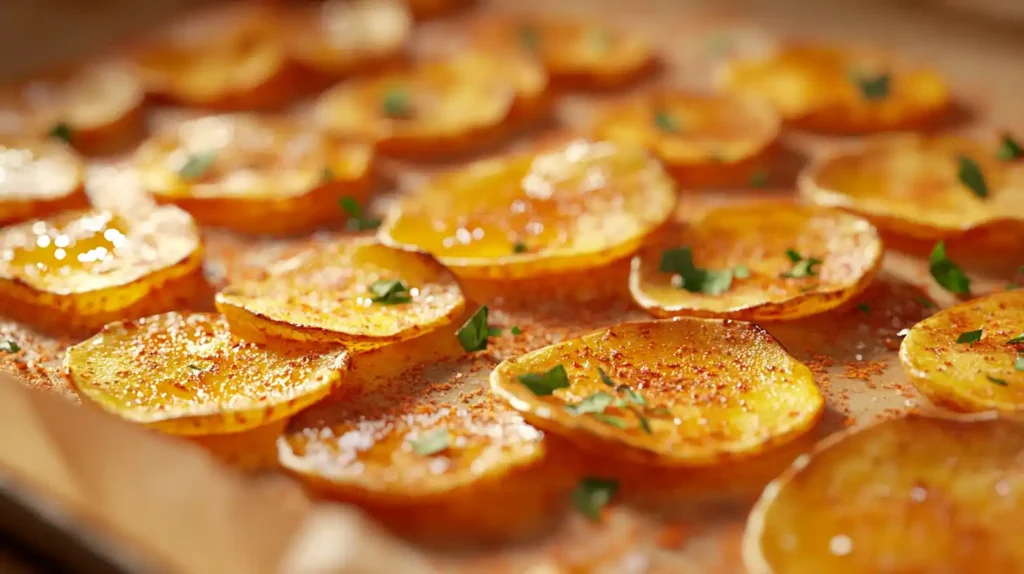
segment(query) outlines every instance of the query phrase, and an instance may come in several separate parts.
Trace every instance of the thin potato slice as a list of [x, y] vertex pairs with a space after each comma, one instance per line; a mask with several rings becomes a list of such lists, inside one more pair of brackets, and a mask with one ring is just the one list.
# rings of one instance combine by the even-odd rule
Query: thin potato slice
[[380, 151], [392, 155], [415, 158], [433, 158], [461, 154], [486, 148], [506, 136], [517, 123], [536, 115], [547, 98], [547, 77], [541, 68], [527, 59], [470, 52], [456, 57], [424, 63], [413, 70], [341, 85], [323, 94], [317, 106], [316, 114], [321, 125], [342, 135], [358, 137], [376, 142]]
[[214, 314], [200, 313], [187, 314], [167, 313], [133, 321], [108, 324], [100, 333], [68, 350], [64, 363], [79, 394], [103, 409], [122, 418], [172, 434], [195, 435], [241, 432], [282, 419], [321, 399], [341, 382], [348, 362], [347, 352], [340, 351], [319, 355], [300, 347], [264, 346], [243, 340], [232, 334], [225, 318]]
[[[1024, 228], [1024, 170], [1007, 166], [996, 159], [996, 147], [959, 137], [901, 135], [874, 139], [862, 146], [824, 157], [800, 175], [800, 192], [805, 198], [818, 204], [839, 207], [871, 219], [882, 230], [922, 240], [937, 240], [959, 235], [977, 228], [1007, 225]], [[980, 197], [960, 179], [961, 158], [968, 158], [980, 169], [987, 188], [987, 196]]]
[[134, 62], [147, 91], [155, 96], [183, 105], [226, 110], [262, 109], [280, 107], [297, 95], [298, 87], [292, 76], [285, 50], [275, 30], [275, 20], [271, 12], [254, 3], [229, 5], [201, 11], [171, 25], [153, 38], [134, 55]]
[[[685, 315], [755, 320], [789, 320], [829, 311], [850, 300], [869, 285], [881, 265], [883, 246], [876, 229], [865, 219], [836, 210], [800, 205], [786, 201], [767, 201], [725, 206], [711, 211], [667, 239], [665, 244], [647, 247], [634, 258], [630, 280], [630, 290], [635, 302], [655, 316], [676, 316]], [[664, 259], [672, 252], [688, 248], [692, 254], [691, 275], [685, 275], [673, 266], [666, 268]], [[704, 273], [714, 276], [720, 283], [707, 278]]]
[[779, 134], [780, 120], [773, 108], [760, 100], [682, 92], [662, 92], [647, 95], [624, 104], [611, 107], [602, 113], [594, 125], [593, 132], [597, 138], [647, 148], [656, 154], [681, 184], [692, 186], [746, 185], [757, 170], [763, 170]]
[[162, 207], [130, 219], [107, 211], [81, 211], [67, 212], [46, 220], [29, 221], [0, 230], [0, 309], [11, 318], [46, 330], [66, 334], [92, 334], [111, 321], [134, 318], [178, 308], [190, 303], [205, 286], [202, 275], [202, 245], [193, 220], [188, 214], [174, 207]]
[[321, 4], [291, 8], [284, 16], [281, 31], [289, 56], [311, 70], [331, 78], [336, 78], [363, 71], [379, 70], [380, 67], [401, 59], [412, 30], [412, 18], [406, 5], [399, 0], [367, 0], [349, 1], [329, 0]]
[[933, 71], [896, 62], [887, 56], [873, 51], [810, 45], [795, 45], [782, 48], [765, 58], [734, 60], [725, 71], [725, 85], [729, 91], [750, 96], [763, 97], [775, 106], [790, 126], [827, 133], [865, 133], [928, 127], [940, 121], [950, 107], [948, 89], [942, 78]]
[[[1024, 292], [1010, 291], [979, 298], [941, 311], [915, 325], [903, 340], [900, 351], [902, 365], [916, 388], [935, 403], [961, 411], [980, 411], [993, 410], [1011, 412], [1024, 412], [1024, 301]], [[956, 342], [964, 333], [979, 331], [979, 339], [973, 342]]]
[[469, 278], [514, 279], [571, 272], [598, 267], [631, 254], [670, 217], [677, 200], [673, 183], [658, 162], [643, 149], [576, 140], [551, 151], [482, 161], [436, 177], [416, 194], [402, 199], [378, 231], [383, 243], [399, 246], [413, 246], [433, 254], [458, 275]]
[[[824, 402], [809, 368], [792, 357], [763, 329], [751, 323], [701, 319], [681, 318], [673, 320], [625, 323], [504, 361], [491, 373], [491, 390], [523, 413], [527, 421], [548, 432], [561, 435], [583, 447], [606, 456], [668, 466], [710, 466], [728, 459], [752, 456], [772, 446], [788, 442], [812, 428], [822, 413]], [[563, 368], [569, 385], [547, 394], [534, 388], [530, 378], [548, 378]]]
[[598, 24], [521, 16], [517, 17], [502, 17], [485, 19], [474, 29], [481, 46], [501, 52], [518, 53], [537, 58], [543, 62], [554, 82], [573, 88], [611, 88], [625, 85], [650, 72], [656, 65], [657, 57], [652, 45], [641, 36], [619, 32]]
[[832, 436], [819, 445], [812, 455], [798, 458], [791, 468], [766, 488], [749, 517], [743, 543], [744, 562], [751, 574], [848, 574], [872, 572], [1018, 572], [1024, 570], [1024, 554], [1016, 534], [1024, 524], [1024, 473], [1020, 454], [1024, 449], [1024, 427], [1021, 423], [992, 417], [952, 420], [911, 416]]
[[[233, 326], [284, 338], [317, 343], [336, 342], [354, 345], [399, 342], [448, 324], [460, 315], [466, 304], [456, 278], [429, 255], [385, 247], [372, 238], [348, 238], [313, 247], [279, 264], [264, 278], [230, 285], [216, 295], [217, 308], [227, 316]], [[408, 293], [393, 301], [375, 301], [380, 295], [371, 292], [371, 287], [381, 281], [399, 281]]]
[[285, 118], [263, 118], [248, 114], [230, 114], [204, 117], [184, 122], [153, 137], [136, 152], [135, 161], [142, 184], [160, 202], [173, 203], [188, 211], [202, 224], [224, 227], [251, 234], [286, 234], [301, 233], [343, 218], [344, 212], [338, 205], [339, 199], [348, 196], [362, 205], [371, 189], [373, 152], [369, 145], [343, 142], [334, 137]]
[[62, 72], [37, 77], [3, 88], [0, 92], [0, 136], [29, 137], [43, 137], [50, 135], [64, 139], [85, 154], [101, 154], [116, 151], [135, 141], [141, 132], [143, 119], [142, 114], [145, 93], [141, 82], [130, 66], [120, 62], [109, 61], [86, 65], [72, 72]]
[[0, 219], [0, 226], [35, 217], [44, 217], [68, 209], [85, 208], [89, 203], [84, 191], [84, 162], [72, 151], [60, 143], [40, 140], [23, 140], [15, 142], [0, 143]]

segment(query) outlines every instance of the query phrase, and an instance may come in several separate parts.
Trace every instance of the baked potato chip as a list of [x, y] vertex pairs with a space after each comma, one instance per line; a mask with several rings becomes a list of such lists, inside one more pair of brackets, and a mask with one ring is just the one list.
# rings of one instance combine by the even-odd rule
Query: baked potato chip
[[575, 140], [551, 151], [481, 161], [436, 177], [417, 193], [400, 200], [378, 231], [383, 243], [399, 246], [411, 246], [432, 253], [458, 275], [468, 278], [516, 279], [596, 268], [632, 253], [670, 217], [678, 199], [672, 182], [656, 159], [640, 148], [622, 147], [612, 143]]
[[[882, 230], [921, 240], [937, 240], [958, 235], [977, 228], [1009, 224], [1024, 229], [1024, 169], [999, 162], [996, 156], [996, 147], [954, 136], [936, 136], [901, 135], [876, 138], [863, 145], [822, 158], [800, 175], [799, 186], [803, 197], [818, 204], [839, 207], [871, 219]], [[965, 158], [979, 170], [984, 197], [966, 183], [973, 181], [961, 175]]]
[[290, 57], [306, 68], [330, 78], [337, 78], [364, 71], [374, 71], [383, 66], [401, 59], [412, 31], [412, 18], [406, 4], [399, 0], [361, 0], [353, 1], [328, 0], [311, 6], [292, 7], [283, 15], [281, 31], [285, 47]]
[[206, 287], [202, 275], [202, 247], [197, 229], [188, 214], [174, 207], [164, 207], [130, 218], [99, 210], [65, 212], [49, 219], [23, 222], [0, 230], [0, 308], [4, 314], [18, 321], [64, 335], [92, 334], [111, 321], [134, 318], [181, 307], [191, 302]]
[[727, 90], [739, 94], [764, 98], [777, 108], [785, 121], [793, 127], [827, 133], [853, 134], [929, 127], [939, 122], [951, 107], [948, 89], [943, 79], [931, 70], [894, 61], [886, 55], [874, 51], [815, 45], [789, 45], [764, 58], [733, 60], [724, 71], [724, 83]]
[[469, 52], [453, 58], [423, 63], [412, 70], [339, 85], [322, 95], [315, 111], [321, 125], [339, 134], [375, 141], [381, 153], [412, 158], [434, 158], [461, 154], [486, 148], [504, 137], [523, 120], [535, 116], [547, 100], [547, 76], [541, 68], [528, 59]]
[[935, 403], [960, 411], [995, 411], [1017, 412], [1024, 411], [1024, 291], [1008, 291], [965, 302], [952, 308], [944, 309], [915, 325], [902, 341], [900, 352], [902, 365], [916, 388]]
[[652, 71], [658, 60], [652, 45], [641, 36], [623, 33], [598, 24], [522, 16], [501, 16], [480, 21], [473, 32], [480, 45], [490, 50], [507, 53], [517, 53], [536, 58], [543, 62], [554, 83], [569, 87], [589, 89], [612, 88], [625, 85]]
[[44, 217], [64, 210], [88, 207], [88, 199], [84, 191], [84, 162], [72, 151], [60, 143], [41, 140], [0, 141], [0, 218], [0, 226], [29, 218]]
[[655, 316], [676, 316], [685, 315], [755, 320], [789, 320], [829, 311], [850, 300], [869, 285], [881, 265], [883, 246], [876, 229], [866, 220], [840, 211], [800, 205], [786, 201], [755, 201], [714, 209], [674, 234], [662, 244], [646, 247], [634, 258], [630, 278], [630, 291], [636, 303]]
[[300, 90], [290, 68], [286, 52], [277, 32], [273, 12], [256, 3], [234, 3], [201, 11], [174, 23], [158, 33], [135, 53], [133, 59], [147, 92], [162, 99], [188, 106], [227, 110], [263, 109], [279, 107], [293, 99]]
[[612, 106], [600, 114], [592, 130], [597, 138], [651, 149], [681, 184], [688, 186], [746, 186], [759, 170], [766, 169], [770, 153], [779, 135], [780, 121], [774, 109], [761, 100], [683, 92], [662, 92], [649, 94], [620, 105]]
[[254, 234], [291, 234], [311, 231], [319, 226], [343, 219], [344, 212], [337, 203], [346, 196], [360, 204], [365, 202], [372, 184], [373, 151], [369, 145], [344, 142], [290, 119], [260, 117], [250, 114], [228, 114], [203, 117], [182, 123], [154, 136], [136, 152], [135, 161], [142, 185], [160, 202], [173, 203], [191, 213], [199, 223], [223, 227]]
[[349, 357], [344, 350], [321, 355], [300, 347], [258, 345], [233, 336], [226, 320], [219, 315], [204, 313], [181, 314], [172, 312], [127, 322], [112, 323], [89, 339], [68, 349], [65, 364], [72, 382], [80, 395], [112, 414], [171, 434], [202, 435], [244, 431], [282, 419], [321, 399], [342, 381]]
[[66, 141], [85, 154], [101, 154], [117, 151], [134, 142], [141, 132], [143, 121], [142, 113], [145, 93], [141, 82], [130, 66], [120, 62], [107, 61], [86, 65], [73, 71], [62, 71], [32, 78], [0, 89], [0, 137], [41, 137], [49, 136]]
[[788, 442], [812, 428], [823, 411], [824, 402], [810, 369], [789, 355], [779, 342], [757, 325], [741, 322], [687, 318], [673, 320], [624, 323], [504, 361], [491, 373], [491, 390], [521, 412], [528, 422], [548, 432], [561, 435], [587, 449], [611, 457], [667, 466], [711, 466], [729, 459], [753, 456], [772, 446]]
[[216, 305], [236, 328], [265, 333], [276, 337], [317, 343], [336, 342], [354, 346], [402, 341], [447, 324], [460, 315], [466, 304], [456, 278], [429, 255], [382, 246], [374, 238], [347, 238], [315, 246], [273, 267], [265, 278], [229, 285], [216, 295]]
[[1021, 423], [992, 417], [952, 420], [912, 416], [880, 423], [865, 429], [836, 434], [819, 444], [812, 455], [801, 457], [765, 490], [749, 517], [743, 541], [744, 562], [751, 574], [848, 574], [872, 572], [1016, 572], [1024, 569], [1024, 552], [1019, 543], [1016, 525], [1024, 526], [1024, 476], [1020, 455], [1024, 447], [1024, 427]]

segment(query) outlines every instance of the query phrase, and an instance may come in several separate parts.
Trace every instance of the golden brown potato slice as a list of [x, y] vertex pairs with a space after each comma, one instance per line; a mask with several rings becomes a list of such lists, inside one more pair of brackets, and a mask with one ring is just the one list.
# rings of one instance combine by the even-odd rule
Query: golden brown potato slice
[[100, 333], [68, 350], [65, 365], [79, 394], [112, 414], [171, 434], [202, 435], [244, 431], [282, 419], [321, 399], [342, 381], [348, 361], [347, 351], [337, 351], [320, 355], [298, 346], [265, 346], [243, 340], [232, 334], [226, 320], [219, 315], [203, 313], [166, 313], [128, 322], [118, 322], [107, 325]]
[[682, 185], [701, 187], [736, 185], [745, 186], [768, 166], [770, 153], [779, 135], [780, 121], [775, 109], [760, 100], [682, 92], [662, 92], [649, 94], [620, 105], [612, 106], [600, 114], [592, 130], [596, 138], [647, 148], [656, 154]]
[[876, 229], [865, 219], [836, 210], [800, 205], [786, 201], [757, 201], [715, 209], [666, 238], [663, 244], [646, 247], [633, 260], [629, 289], [635, 302], [656, 317], [688, 315], [756, 320], [789, 320], [829, 311], [850, 300], [869, 285], [881, 264], [883, 248]]
[[411, 70], [340, 85], [325, 93], [318, 103], [316, 113], [321, 125], [342, 135], [358, 137], [376, 142], [380, 152], [410, 158], [434, 158], [482, 150], [503, 138], [523, 121], [534, 117], [544, 109], [548, 98], [547, 76], [539, 66], [524, 58], [469, 52], [456, 57], [424, 63]]
[[576, 140], [563, 146], [540, 154], [526, 154], [483, 161], [438, 176], [413, 195], [403, 198], [381, 226], [379, 235], [386, 244], [418, 248], [433, 254], [458, 275], [469, 278], [514, 279], [578, 271], [602, 266], [632, 253], [671, 216], [677, 199], [673, 183], [660, 164], [643, 149]]
[[68, 209], [85, 208], [88, 204], [88, 199], [84, 191], [84, 162], [72, 151], [61, 143], [41, 140], [23, 140], [0, 142], [0, 226], [29, 218], [44, 217]]
[[1024, 411], [1024, 291], [1010, 291], [979, 298], [941, 311], [915, 325], [903, 340], [900, 351], [902, 365], [917, 389], [936, 403], [959, 411], [981, 411], [992, 410], [1014, 412]]
[[282, 43], [277, 35], [274, 13], [257, 3], [233, 3], [199, 11], [171, 24], [151, 37], [146, 44], [138, 49], [133, 58], [147, 92], [159, 98], [187, 106], [229, 110], [264, 109], [279, 107], [292, 100], [301, 88], [295, 80]]
[[[799, 185], [802, 196], [818, 204], [839, 207], [871, 219], [882, 230], [921, 240], [940, 240], [983, 227], [1012, 226], [1019, 238], [1024, 229], [1024, 169], [997, 160], [996, 147], [960, 137], [901, 135], [874, 139], [863, 145], [822, 158], [801, 175]], [[965, 170], [973, 169], [964, 161], [968, 159], [979, 172], [974, 180]]]
[[751, 323], [678, 317], [674, 320], [624, 323], [504, 361], [491, 373], [491, 390], [525, 415], [527, 421], [546, 431], [563, 436], [585, 448], [606, 456], [668, 466], [713, 466], [728, 459], [753, 456], [774, 445], [788, 442], [812, 428], [822, 413], [824, 402], [809, 368], [795, 359], [767, 332]]
[[412, 31], [412, 18], [406, 5], [401, 0], [364, 0], [350, 1], [329, 0], [315, 5], [292, 7], [282, 16], [281, 33], [289, 56], [306, 68], [329, 78], [337, 78], [361, 71], [376, 71], [389, 64], [401, 60]]
[[346, 238], [315, 246], [271, 268], [266, 278], [229, 285], [216, 295], [217, 308], [227, 316], [234, 327], [282, 338], [318, 343], [335, 342], [358, 347], [365, 344], [372, 346], [409, 339], [452, 322], [464, 310], [465, 302], [456, 278], [429, 255], [382, 246], [374, 238]]
[[346, 197], [358, 204], [364, 203], [371, 189], [373, 152], [369, 145], [343, 142], [334, 137], [285, 118], [260, 117], [250, 114], [229, 114], [203, 117], [173, 126], [152, 138], [136, 152], [135, 161], [143, 186], [160, 202], [173, 203], [188, 211], [202, 224], [224, 227], [252, 234], [290, 234], [308, 232], [320, 226], [343, 219], [345, 213], [338, 201]]
[[202, 275], [202, 245], [193, 220], [188, 214], [174, 207], [163, 207], [130, 218], [99, 210], [67, 212], [45, 220], [28, 221], [0, 230], [0, 311], [13, 319], [62, 335], [92, 334], [108, 322], [139, 317], [188, 305], [205, 286]]
[[62, 71], [36, 77], [0, 89], [0, 136], [25, 137], [40, 137], [48, 136], [65, 141], [85, 154], [101, 154], [116, 151], [135, 141], [142, 131], [142, 112], [145, 94], [140, 80], [129, 66], [121, 62], [108, 61], [85, 65], [72, 71]]
[[789, 45], [763, 58], [734, 60], [725, 70], [724, 81], [726, 89], [735, 93], [765, 98], [776, 107], [789, 125], [803, 129], [828, 133], [865, 133], [928, 127], [940, 121], [950, 108], [948, 89], [942, 78], [931, 70], [898, 62], [884, 54], [872, 51], [815, 45]]
[[1017, 572], [1024, 569], [1024, 553], [1015, 534], [1024, 524], [1024, 476], [1019, 455], [1024, 449], [1024, 425], [991, 417], [951, 420], [913, 416], [834, 435], [819, 445], [811, 456], [798, 457], [791, 468], [767, 487], [749, 517], [743, 543], [744, 562], [751, 574], [835, 574], [937, 572]]
[[625, 33], [594, 23], [525, 16], [502, 16], [485, 19], [477, 24], [473, 32], [480, 45], [490, 50], [508, 53], [518, 53], [537, 58], [544, 63], [554, 83], [568, 87], [590, 89], [619, 87], [634, 81], [652, 71], [657, 62], [657, 56], [652, 45], [641, 36]]

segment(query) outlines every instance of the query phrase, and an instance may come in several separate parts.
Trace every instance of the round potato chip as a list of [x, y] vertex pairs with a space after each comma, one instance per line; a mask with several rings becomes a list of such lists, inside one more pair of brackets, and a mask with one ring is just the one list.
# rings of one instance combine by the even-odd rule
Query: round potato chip
[[4, 314], [24, 323], [63, 334], [92, 334], [110, 321], [134, 318], [181, 307], [191, 301], [205, 286], [202, 275], [202, 245], [193, 220], [188, 214], [174, 207], [163, 207], [130, 218], [99, 210], [67, 212], [46, 220], [29, 221], [0, 230], [0, 308]]
[[780, 121], [774, 109], [763, 101], [726, 96], [676, 92], [651, 93], [622, 105], [612, 106], [600, 115], [592, 130], [597, 138], [651, 149], [684, 186], [706, 186], [744, 185], [751, 181], [757, 171], [765, 169], [771, 151], [779, 135]]
[[900, 351], [902, 365], [916, 388], [935, 403], [960, 411], [991, 411], [1024, 412], [1024, 292], [1008, 291], [969, 301], [941, 311], [915, 325], [903, 340]]
[[153, 137], [136, 152], [135, 161], [142, 185], [160, 202], [173, 203], [190, 212], [198, 222], [255, 234], [286, 234], [307, 232], [325, 224], [342, 219], [345, 213], [338, 203], [343, 198], [360, 204], [365, 202], [371, 188], [373, 152], [369, 145], [342, 142], [333, 137], [285, 118], [264, 118], [249, 114], [229, 114], [204, 117], [184, 122]]
[[1024, 570], [1024, 555], [1016, 535], [1024, 512], [1024, 474], [1020, 454], [1024, 449], [1024, 426], [1019, 422], [990, 417], [950, 420], [912, 416], [838, 434], [820, 443], [812, 455], [799, 457], [789, 469], [767, 487], [749, 517], [743, 541], [744, 562], [751, 574], [848, 574], [872, 572], [1016, 572]]
[[935, 136], [900, 135], [876, 138], [863, 145], [821, 158], [800, 176], [799, 187], [803, 197], [818, 204], [839, 207], [871, 219], [882, 230], [921, 240], [937, 240], [958, 235], [977, 228], [1004, 225], [1014, 225], [1020, 234], [1024, 225], [1024, 169], [1001, 163], [996, 156], [996, 147], [954, 136]]
[[142, 112], [145, 94], [140, 80], [129, 66], [121, 62], [107, 61], [88, 65], [73, 71], [63, 71], [36, 77], [0, 89], [0, 136], [29, 137], [53, 137], [69, 143], [84, 154], [99, 154], [117, 151], [134, 142], [142, 130]]
[[627, 84], [652, 71], [658, 60], [651, 44], [641, 36], [622, 33], [598, 24], [520, 16], [503, 16], [480, 21], [474, 30], [475, 36], [481, 45], [491, 50], [508, 53], [518, 53], [537, 58], [543, 62], [554, 82], [570, 87], [589, 88], [612, 88]]
[[399, 246], [413, 246], [433, 254], [458, 275], [469, 278], [515, 279], [595, 268], [631, 254], [671, 216], [677, 200], [674, 184], [657, 161], [641, 148], [621, 147], [613, 143], [576, 140], [551, 151], [481, 161], [436, 177], [417, 193], [401, 200], [378, 231], [383, 243]]
[[714, 209], [671, 236], [661, 245], [648, 246], [634, 258], [630, 278], [630, 291], [636, 303], [655, 316], [676, 316], [685, 315], [756, 320], [789, 320], [829, 311], [848, 301], [867, 287], [880, 267], [884, 249], [876, 229], [865, 219], [836, 210], [800, 205], [786, 201], [755, 201]]
[[777, 108], [787, 123], [793, 127], [828, 133], [865, 133], [926, 127], [938, 123], [950, 108], [948, 89], [942, 78], [933, 71], [896, 62], [887, 56], [873, 51], [812, 45], [790, 45], [762, 58], [733, 60], [725, 70], [724, 81], [726, 89], [735, 93], [765, 98]]
[[458, 283], [452, 274], [428, 255], [384, 246], [372, 238], [348, 238], [313, 247], [273, 267], [265, 278], [230, 285], [217, 294], [216, 305], [233, 325], [283, 338], [314, 342], [367, 343], [382, 343], [406, 340], [449, 323], [463, 311], [465, 302]]
[[318, 121], [325, 127], [342, 135], [358, 137], [376, 142], [380, 152], [398, 156], [417, 158], [435, 158], [480, 150], [504, 138], [519, 120], [535, 114], [547, 97], [547, 77], [541, 68], [527, 59], [470, 52], [453, 58], [424, 63], [412, 70], [340, 85], [328, 91], [321, 97], [316, 110]]
[[335, 78], [363, 71], [379, 70], [382, 66], [401, 59], [412, 30], [412, 18], [406, 4], [399, 0], [364, 0], [350, 1], [329, 0], [312, 6], [292, 7], [283, 15], [281, 31], [286, 50], [291, 58], [310, 70]]
[[525, 415], [526, 420], [545, 431], [561, 435], [585, 448], [606, 456], [668, 466], [710, 466], [731, 458], [748, 457], [791, 440], [811, 429], [822, 413], [824, 402], [809, 368], [790, 356], [778, 341], [757, 325], [741, 322], [686, 318], [672, 320], [624, 323], [504, 361], [491, 373], [491, 390]]
[[85, 208], [88, 204], [88, 199], [84, 191], [84, 162], [72, 151], [60, 143], [41, 140], [20, 140], [0, 144], [0, 222], [0, 226], [35, 217], [43, 217], [68, 209]]
[[257, 345], [232, 335], [226, 320], [219, 315], [204, 313], [185, 314], [167, 313], [133, 321], [111, 323], [91, 338], [68, 349], [64, 362], [72, 381], [80, 395], [105, 410], [122, 418], [172, 434], [201, 435], [244, 431], [282, 419], [323, 398], [342, 381], [348, 361], [347, 351], [339, 351], [320, 355], [299, 347]]
[[298, 88], [291, 73], [284, 47], [277, 36], [275, 15], [256, 3], [235, 3], [200, 11], [172, 24], [152, 37], [134, 56], [134, 63], [148, 93], [186, 106], [231, 110], [262, 109], [282, 106], [296, 95]]

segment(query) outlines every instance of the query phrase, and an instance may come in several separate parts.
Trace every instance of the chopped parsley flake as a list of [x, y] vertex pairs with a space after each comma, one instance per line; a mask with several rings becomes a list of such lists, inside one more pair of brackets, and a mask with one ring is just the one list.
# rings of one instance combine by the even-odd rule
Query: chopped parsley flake
[[596, 413], [592, 415], [596, 420], [617, 428], [622, 429], [628, 428], [628, 423], [624, 418], [600, 413]]
[[1021, 334], [1007, 341], [1007, 344], [1017, 344], [1024, 345], [1024, 333]]
[[487, 306], [481, 306], [460, 328], [456, 334], [459, 341], [463, 349], [468, 352], [472, 352], [487, 349], [488, 337], [500, 335], [500, 329], [490, 328], [488, 325], [488, 318], [489, 310]]
[[20, 351], [21, 347], [13, 340], [7, 340], [0, 342], [0, 352], [12, 353], [16, 353]]
[[982, 339], [983, 329], [979, 329], [974, 331], [968, 331], [960, 334], [956, 340], [957, 343], [968, 343], [972, 345]]
[[891, 77], [887, 74], [868, 75], [858, 71], [854, 71], [851, 75], [853, 81], [858, 87], [863, 98], [870, 101], [875, 101], [884, 99], [889, 96], [891, 87]]
[[519, 326], [515, 325], [513, 325], [510, 329], [510, 331], [512, 335], [517, 336], [521, 334], [522, 332]]
[[64, 122], [59, 122], [53, 126], [48, 133], [49, 138], [60, 140], [67, 144], [71, 144], [72, 135], [72, 131], [69, 125]]
[[1002, 386], [1008, 386], [1008, 384], [1006, 380], [991, 376], [992, 375], [987, 375], [987, 379], [991, 382]]
[[601, 510], [611, 501], [618, 489], [618, 480], [593, 477], [585, 477], [578, 483], [571, 496], [572, 505], [582, 514], [593, 521], [599, 521]]
[[611, 387], [616, 387], [615, 382], [607, 374], [602, 368], [598, 367], [598, 372], [601, 380], [606, 386]]
[[638, 419], [638, 423], [641, 429], [648, 434], [654, 434], [647, 419], [639, 413], [635, 413]]
[[369, 286], [369, 290], [374, 296], [371, 300], [374, 302], [388, 305], [409, 303], [412, 299], [409, 291], [409, 287], [400, 280], [378, 280]]
[[662, 252], [659, 268], [659, 272], [672, 273], [681, 277], [681, 288], [691, 292], [698, 292], [713, 295], [718, 295], [727, 291], [731, 286], [734, 274], [732, 269], [719, 270], [698, 268], [694, 265], [691, 247], [682, 247]]
[[958, 178], [960, 182], [971, 190], [977, 197], [984, 198], [988, 196], [989, 190], [984, 176], [980, 168], [975, 161], [961, 154], [958, 158]]
[[321, 169], [320, 183], [329, 183], [335, 181], [335, 175], [333, 171], [330, 167], [326, 166]]
[[442, 427], [434, 430], [414, 440], [408, 441], [416, 454], [423, 456], [429, 456], [440, 453], [448, 448], [449, 444], [449, 434], [447, 429]]
[[641, 406], [646, 406], [647, 402], [644, 397], [626, 385], [619, 385], [616, 389], [617, 392], [624, 393], [626, 397], [626, 402]]
[[380, 226], [381, 220], [366, 217], [364, 213], [363, 209], [356, 199], [350, 196], [344, 196], [339, 201], [339, 205], [348, 217], [345, 228], [349, 231], [364, 231], [376, 229]]
[[518, 254], [527, 252], [528, 248], [525, 243], [521, 242], [516, 242], [513, 246], [513, 252]]
[[679, 123], [673, 115], [664, 110], [659, 110], [655, 112], [654, 119], [655, 126], [660, 130], [667, 133], [680, 133], [681, 129]]
[[536, 26], [524, 23], [519, 26], [518, 31], [519, 42], [526, 50], [535, 51], [540, 47], [540, 33]]
[[1020, 356], [1016, 358], [1014, 366], [1017, 371], [1024, 371], [1024, 356]]
[[742, 264], [733, 267], [733, 274], [735, 278], [741, 279], [745, 279], [750, 277], [750, 273], [748, 267]]
[[948, 291], [957, 294], [965, 295], [970, 293], [970, 280], [956, 264], [947, 257], [944, 242], [940, 241], [935, 247], [929, 257], [929, 272], [939, 285]]
[[569, 382], [566, 370], [563, 365], [559, 364], [548, 371], [543, 373], [530, 373], [519, 375], [518, 380], [532, 392], [538, 396], [542, 396], [551, 395], [555, 390], [569, 387]]
[[199, 366], [194, 364], [188, 364], [187, 367], [188, 368], [194, 371], [200, 371], [203, 369]]
[[383, 111], [386, 117], [391, 118], [405, 118], [412, 115], [412, 108], [408, 93], [404, 90], [397, 88], [393, 88], [386, 92], [383, 99]]
[[205, 175], [212, 165], [216, 157], [216, 152], [209, 152], [197, 153], [190, 155], [184, 165], [179, 169], [178, 174], [180, 178], [188, 180], [200, 179]]
[[750, 185], [755, 188], [763, 188], [767, 186], [770, 180], [770, 172], [766, 169], [760, 168], [753, 171], [750, 176]]
[[782, 278], [802, 278], [814, 276], [816, 275], [815, 267], [822, 264], [822, 260], [815, 258], [803, 258], [798, 252], [793, 249], [787, 249], [786, 255], [794, 265], [792, 269], [781, 274]]
[[866, 314], [870, 314], [871, 310], [870, 306], [868, 304], [864, 303], [860, 303], [857, 305], [857, 309], [862, 312]]
[[567, 405], [566, 410], [575, 415], [603, 413], [607, 407], [611, 405], [613, 401], [612, 395], [602, 391], [598, 391], [581, 400], [580, 402], [574, 405]]
[[999, 147], [996, 153], [996, 157], [1002, 161], [1013, 161], [1024, 157], [1024, 151], [1016, 140], [1010, 134], [1004, 134], [1001, 139]]

